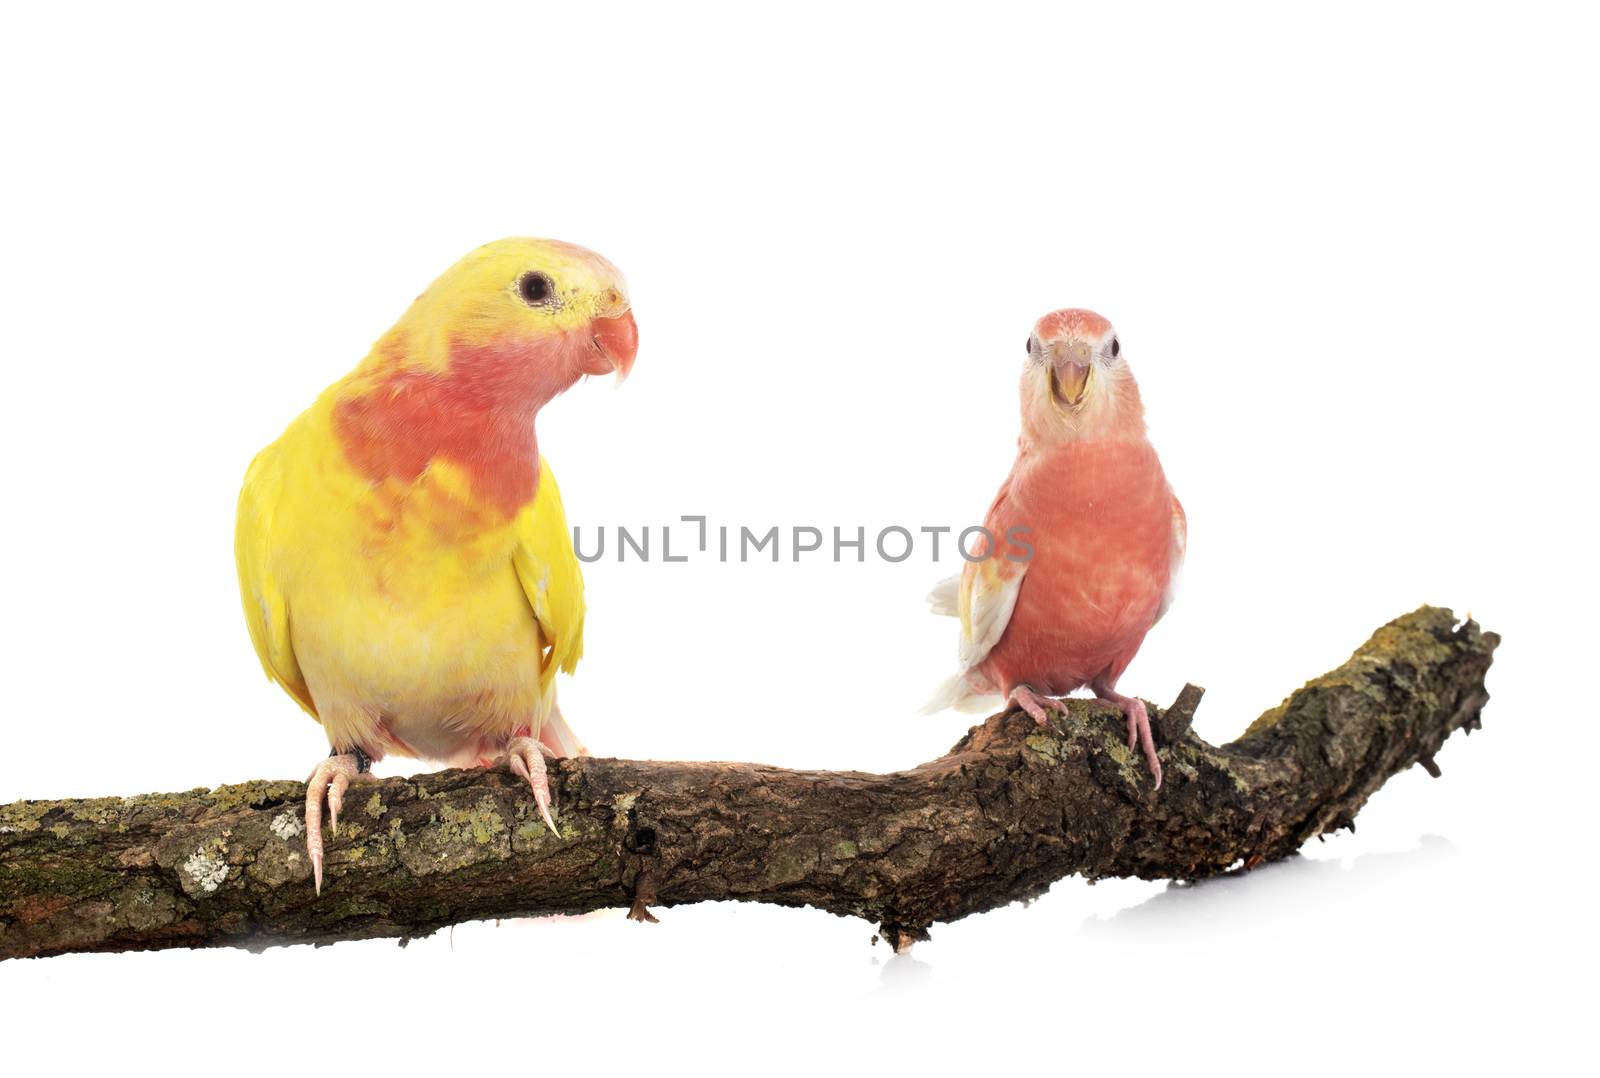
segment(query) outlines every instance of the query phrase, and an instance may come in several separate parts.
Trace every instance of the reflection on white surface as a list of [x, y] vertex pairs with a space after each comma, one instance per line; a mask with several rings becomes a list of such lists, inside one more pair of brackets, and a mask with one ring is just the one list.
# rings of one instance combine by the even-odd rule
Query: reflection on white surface
[[892, 990], [928, 983], [933, 973], [933, 966], [916, 955], [914, 947], [912, 951], [892, 955], [883, 963], [879, 979], [884, 988]]
[[[1143, 881], [1063, 881], [1038, 900], [940, 926], [908, 955], [891, 955], [866, 923], [809, 910], [724, 902], [659, 910], [659, 925], [628, 923], [620, 910], [568, 917], [469, 923], [400, 948], [389, 940], [275, 949], [260, 955], [231, 951], [90, 955], [0, 965], [0, 1012], [21, 1015], [71, 1006], [94, 1012], [103, 1043], [132, 1044], [181, 1015], [192, 1050], [210, 1059], [238, 1050], [238, 1014], [253, 1014], [314, 1041], [353, 1013], [378, 1026], [383, 1044], [420, 1067], [460, 1064], [459, 1035], [412, 1036], [413, 1006], [446, 1008], [474, 1027], [533, 1029], [584, 1051], [625, 1042], [687, 1059], [724, 1049], [764, 1075], [806, 1074], [840, 1064], [834, 1046], [843, 1042], [852, 1060], [886, 1055], [902, 1068], [979, 1074], [1040, 1056], [1121, 1067], [1135, 1044], [1151, 1057], [1226, 1060], [1229, 1074], [1281, 1071], [1282, 1059], [1315, 1059], [1294, 1074], [1361, 1068], [1379, 1052], [1390, 1066], [1467, 1064], [1512, 1045], [1524, 1067], [1554, 1055], [1553, 1030], [1575, 1028], [1585, 990], [1549, 975], [1576, 965], [1585, 941], [1571, 914], [1586, 893], [1553, 887], [1536, 866], [1518, 880], [1515, 859], [1429, 835], [1376, 850], [1366, 829], [1253, 872], [1183, 887]], [[164, 981], [226, 990], [153, 994], [147, 986]]]
[[1458, 852], [1453, 844], [1439, 835], [1426, 835], [1410, 850], [1365, 853], [1347, 860], [1296, 855], [1282, 861], [1204, 881], [1167, 884], [1159, 894], [1107, 917], [1092, 916], [1083, 923], [1084, 932], [1116, 937], [1247, 928], [1257, 932], [1278, 923], [1299, 925], [1310, 911], [1323, 910], [1373, 896], [1378, 890], [1388, 890], [1391, 903], [1404, 904], [1413, 883], [1434, 887]]
[[[1333, 837], [1286, 861], [1196, 884], [1066, 880], [1036, 901], [934, 928], [932, 941], [916, 945], [913, 977], [885, 967], [869, 1004], [900, 1023], [925, 1022], [931, 1013], [959, 1015], [962, 1029], [1009, 1029], [1017, 1052], [1034, 1052], [1041, 1036], [1055, 1050], [1121, 1064], [1134, 1045], [1163, 1058], [1211, 1059], [1231, 1072], [1326, 1073], [1369, 1067], [1378, 1055], [1391, 1067], [1481, 1065], [1515, 1044], [1522, 1064], [1559, 1055], [1553, 1032], [1576, 1020], [1581, 988], [1553, 984], [1537, 972], [1572, 964], [1584, 944], [1573, 932], [1570, 893], [1532, 869], [1523, 882], [1507, 875], [1518, 862], [1477, 847], [1467, 852], [1439, 834], [1425, 834], [1395, 848], [1373, 849], [1371, 835]], [[964, 1057], [965, 1044], [942, 1044], [936, 1058], [987, 1066], [992, 1041]], [[1520, 895], [1537, 904], [1531, 917]]]

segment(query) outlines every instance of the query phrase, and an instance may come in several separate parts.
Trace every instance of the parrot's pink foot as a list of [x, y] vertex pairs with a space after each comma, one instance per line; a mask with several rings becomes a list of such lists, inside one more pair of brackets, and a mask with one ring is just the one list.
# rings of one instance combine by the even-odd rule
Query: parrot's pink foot
[[1011, 690], [1010, 701], [1020, 707], [1040, 725], [1047, 725], [1052, 711], [1065, 713], [1068, 707], [1063, 700], [1038, 694], [1025, 685], [1018, 685]]
[[1157, 754], [1146, 706], [1142, 700], [1120, 694], [1105, 686], [1097, 685], [1093, 687], [1099, 702], [1117, 707], [1126, 716], [1129, 750], [1142, 749], [1148, 767], [1155, 780], [1155, 789], [1159, 790], [1162, 780], [1162, 770]]
[[503, 755], [511, 771], [529, 783], [541, 816], [551, 833], [560, 837], [552, 814], [550, 789], [544, 759], [546, 753], [555, 759], [555, 753], [536, 739], [524, 736], [512, 737], [506, 746]]
[[319, 896], [323, 875], [324, 852], [321, 819], [324, 796], [328, 805], [332, 834], [337, 835], [337, 822], [344, 794], [352, 780], [361, 781], [369, 779], [370, 757], [358, 748], [349, 753], [331, 755], [319, 763], [308, 778], [305, 805], [305, 823], [307, 852], [312, 866], [315, 890]]

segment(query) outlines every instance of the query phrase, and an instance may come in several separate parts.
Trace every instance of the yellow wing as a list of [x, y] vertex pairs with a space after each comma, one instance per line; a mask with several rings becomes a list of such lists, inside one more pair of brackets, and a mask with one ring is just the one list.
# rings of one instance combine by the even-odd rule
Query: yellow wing
[[258, 454], [247, 471], [237, 509], [235, 541], [236, 564], [245, 616], [253, 645], [268, 676], [288, 692], [315, 719], [318, 715], [292, 647], [287, 603], [271, 573], [270, 535], [281, 486], [281, 474], [275, 462], [275, 445]]
[[538, 485], [533, 504], [523, 509], [516, 523], [518, 542], [514, 557], [515, 571], [537, 619], [546, 650], [541, 658], [540, 687], [548, 695], [558, 669], [571, 674], [582, 656], [585, 607], [581, 569], [573, 547], [559, 491], [548, 462], [541, 457]]

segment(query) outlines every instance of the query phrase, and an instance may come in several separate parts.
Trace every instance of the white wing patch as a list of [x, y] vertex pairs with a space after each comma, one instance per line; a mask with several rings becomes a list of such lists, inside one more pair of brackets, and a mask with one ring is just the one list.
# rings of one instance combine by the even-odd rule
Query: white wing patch
[[996, 560], [990, 559], [972, 565], [970, 573], [964, 576], [963, 583], [971, 582], [961, 592], [960, 614], [962, 626], [958, 659], [963, 670], [970, 670], [982, 662], [1004, 634], [1015, 607], [1027, 566], [1023, 565], [1010, 577], [1002, 579], [996, 569]]
[[986, 710], [998, 693], [976, 669], [1002, 637], [1015, 608], [1026, 566], [1022, 566], [1010, 578], [1002, 579], [992, 559], [969, 565], [963, 574], [939, 582], [927, 596], [934, 614], [960, 617], [959, 671], [944, 682], [921, 710], [925, 715], [951, 708], [971, 712]]
[[938, 582], [926, 597], [933, 614], [942, 616], [959, 617], [959, 611], [961, 576], [957, 574]]

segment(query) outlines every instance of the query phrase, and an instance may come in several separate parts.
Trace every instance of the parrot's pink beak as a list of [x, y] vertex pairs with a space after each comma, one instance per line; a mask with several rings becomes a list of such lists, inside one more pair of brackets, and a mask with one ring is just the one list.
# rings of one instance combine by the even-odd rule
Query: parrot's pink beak
[[631, 310], [626, 310], [617, 316], [594, 318], [589, 325], [593, 354], [586, 356], [581, 366], [585, 373], [596, 375], [617, 372], [619, 385], [630, 372], [636, 356], [638, 344], [638, 332]]

